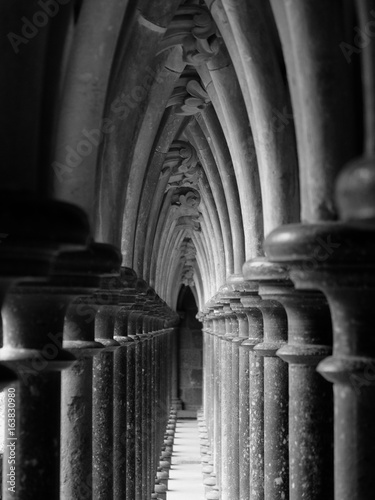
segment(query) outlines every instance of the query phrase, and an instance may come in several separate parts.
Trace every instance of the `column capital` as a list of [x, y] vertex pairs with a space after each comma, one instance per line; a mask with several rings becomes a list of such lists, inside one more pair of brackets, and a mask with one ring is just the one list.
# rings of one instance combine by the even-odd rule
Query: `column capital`
[[260, 257], [246, 262], [243, 267], [243, 272], [246, 279], [250, 280], [258, 285], [258, 293], [262, 300], [259, 302], [259, 308], [262, 312], [264, 325], [264, 340], [255, 346], [254, 350], [261, 356], [276, 356], [276, 352], [287, 343], [287, 321], [285, 309], [278, 300], [278, 296], [283, 294], [287, 290], [293, 287], [292, 283], [289, 279], [288, 267], [273, 263], [264, 257]]
[[[95, 340], [95, 316], [102, 305], [117, 301], [117, 293], [112, 293], [109, 289], [101, 290], [101, 285], [108, 286], [111, 278], [115, 287], [117, 286], [116, 278], [118, 274], [121, 262], [121, 255], [116, 248], [108, 244], [92, 242], [86, 251], [78, 252], [67, 252], [63, 254], [55, 269], [55, 275], [70, 278], [76, 283], [81, 283], [92, 287], [97, 280], [96, 290], [78, 296], [69, 306], [65, 318], [64, 339], [63, 346], [79, 357], [86, 356], [93, 356], [106, 346]], [[105, 342], [109, 348], [114, 347], [113, 340], [107, 338]], [[68, 264], [71, 259], [75, 264], [70, 268]]]
[[[328, 380], [351, 384], [354, 378], [366, 379], [364, 372], [375, 363], [375, 345], [368, 333], [368, 325], [371, 321], [375, 288], [374, 258], [375, 252], [375, 232], [371, 225], [339, 222], [305, 225], [290, 225], [279, 228], [269, 235], [264, 248], [272, 260], [281, 260], [289, 265], [291, 279], [299, 289], [320, 290], [326, 295], [331, 306], [333, 325], [336, 332], [334, 346], [334, 358], [328, 358], [319, 366], [319, 370]], [[358, 339], [354, 343], [353, 338]]]

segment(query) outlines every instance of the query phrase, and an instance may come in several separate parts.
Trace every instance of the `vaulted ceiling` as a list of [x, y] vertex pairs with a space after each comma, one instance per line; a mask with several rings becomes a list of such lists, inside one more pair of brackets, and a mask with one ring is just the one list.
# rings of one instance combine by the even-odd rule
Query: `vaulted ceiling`
[[[14, 119], [6, 125], [10, 133], [1, 154], [9, 166], [4, 185], [48, 195], [80, 205], [89, 214], [97, 240], [121, 246], [124, 265], [134, 269], [170, 306], [175, 307], [181, 285], [190, 286], [200, 307], [233, 275], [240, 274], [245, 261], [262, 254], [263, 238], [277, 226], [291, 222], [336, 219], [332, 195], [334, 179], [346, 162], [361, 151], [363, 137], [361, 125], [352, 120], [354, 108], [363, 102], [360, 82], [355, 77], [355, 60], [351, 66], [339, 45], [349, 37], [356, 14], [349, 2], [334, 0], [203, 0], [96, 0], [45, 2], [58, 7], [54, 15], [35, 1], [14, 1], [23, 8], [6, 11], [0, 6], [15, 37], [2, 38], [3, 52], [24, 62], [13, 69], [17, 80], [0, 82], [5, 110], [0, 120]], [[38, 11], [45, 12], [49, 22], [35, 28]], [[26, 160], [30, 169], [20, 171]], [[25, 26], [25, 18], [35, 29]], [[28, 119], [22, 120], [25, 107]], [[17, 149], [17, 140], [25, 146]], [[31, 83], [26, 89], [25, 78]]]

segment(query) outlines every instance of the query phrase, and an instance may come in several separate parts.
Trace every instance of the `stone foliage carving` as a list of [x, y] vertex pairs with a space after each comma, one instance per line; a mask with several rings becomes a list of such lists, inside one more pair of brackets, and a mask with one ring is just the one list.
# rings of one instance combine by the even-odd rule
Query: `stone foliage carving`
[[195, 246], [193, 242], [190, 238], [184, 238], [181, 248], [181, 260], [184, 264], [181, 275], [181, 283], [187, 286], [195, 286], [194, 279], [194, 266], [196, 262], [196, 250]]
[[200, 221], [201, 219], [201, 214], [198, 208], [200, 201], [200, 195], [198, 191], [194, 190], [188, 190], [185, 189], [181, 190], [177, 190], [172, 199], [173, 220], [177, 219], [176, 228], [178, 230], [188, 229], [195, 231], [201, 231]]
[[175, 105], [175, 113], [178, 115], [188, 116], [193, 115], [203, 110], [210, 102], [209, 96], [200, 83], [197, 78], [185, 79], [187, 78], [180, 78], [168, 102], [168, 106]]
[[162, 168], [160, 177], [169, 176], [169, 181], [167, 186], [167, 190], [177, 188], [191, 188], [196, 187], [202, 174], [202, 168], [198, 163], [198, 158], [195, 150], [192, 145], [184, 141], [175, 141], [168, 152]]
[[219, 52], [219, 46], [218, 41], [219, 33], [210, 13], [206, 7], [199, 5], [193, 4], [189, 2], [179, 7], [165, 34], [164, 38], [160, 45], [159, 53], [172, 47], [178, 45], [182, 45], [183, 49], [184, 59], [188, 64], [197, 65], [207, 61]]

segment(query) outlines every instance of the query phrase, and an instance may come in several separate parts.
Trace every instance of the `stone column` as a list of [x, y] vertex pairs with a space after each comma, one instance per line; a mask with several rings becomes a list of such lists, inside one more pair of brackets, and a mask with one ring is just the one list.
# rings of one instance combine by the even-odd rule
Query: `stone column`
[[141, 420], [142, 440], [140, 444], [142, 449], [141, 456], [142, 460], [143, 496], [149, 498], [151, 497], [151, 491], [152, 481], [150, 472], [150, 455], [151, 447], [149, 446], [151, 434], [150, 409], [150, 403], [148, 391], [150, 380], [149, 353], [149, 336], [146, 330], [148, 327], [148, 320], [149, 308], [146, 304], [144, 307], [144, 312], [140, 319], [141, 321], [137, 328], [137, 334], [140, 340], [139, 347], [140, 371], [141, 393]]
[[[158, 329], [155, 333], [155, 363], [154, 367], [155, 387], [155, 403], [156, 433], [155, 449], [156, 463], [156, 467], [169, 467], [170, 463], [161, 457], [161, 452], [166, 425], [164, 416], [163, 397], [163, 384], [165, 383], [163, 365], [163, 352], [162, 341], [164, 334], [164, 319], [160, 318]], [[165, 499], [166, 486], [159, 481], [156, 472], [155, 476], [156, 480], [155, 491], [161, 498]]]
[[[127, 413], [128, 409], [127, 398], [134, 399], [134, 366], [131, 362], [132, 358], [130, 351], [134, 343], [128, 335], [128, 318], [130, 309], [134, 305], [136, 298], [135, 284], [137, 279], [136, 273], [129, 268], [121, 267], [121, 296], [114, 324], [114, 338], [121, 346], [114, 353], [113, 422], [114, 446], [113, 485], [113, 498], [120, 500], [134, 498], [135, 493], [134, 474], [135, 464], [132, 458], [134, 454], [134, 435], [127, 432]], [[132, 497], [128, 495], [129, 490]]]
[[223, 338], [225, 335], [225, 322], [223, 310], [223, 305], [217, 301], [215, 296], [215, 302], [213, 305], [213, 315], [214, 313], [213, 327], [215, 338], [215, 379], [216, 385], [214, 398], [217, 403], [215, 406], [215, 410], [217, 425], [215, 425], [215, 443], [214, 454], [215, 458], [218, 462], [219, 475], [220, 483], [217, 483], [221, 496], [223, 491], [227, 488], [227, 462], [224, 442], [223, 441], [223, 421], [226, 417], [223, 408], [223, 401], [225, 401], [223, 384], [225, 375], [223, 369], [225, 348], [226, 342]]
[[287, 343], [287, 319], [285, 310], [277, 300], [278, 296], [288, 284], [289, 275], [285, 268], [269, 262], [265, 259], [260, 258], [245, 263], [243, 270], [245, 278], [259, 284], [258, 294], [264, 299], [258, 304], [263, 316], [264, 341], [254, 347], [254, 353], [264, 358], [264, 500], [272, 500], [276, 498], [289, 498], [288, 414], [288, 365], [277, 356], [276, 352]]
[[147, 488], [147, 498], [151, 498], [153, 484], [152, 467], [152, 405], [151, 382], [151, 351], [153, 342], [152, 325], [152, 315], [148, 315], [144, 325], [144, 330], [141, 336], [142, 356], [142, 369], [144, 370], [142, 402], [145, 413], [145, 425], [146, 427], [144, 435], [144, 457], [146, 470], [145, 473]]
[[105, 347], [100, 353], [93, 358], [93, 497], [98, 498], [112, 500], [113, 496], [114, 438], [113, 426], [114, 366], [114, 354], [120, 344], [113, 339], [115, 318], [119, 307], [120, 296], [113, 290], [102, 290], [101, 295], [105, 293], [108, 300], [112, 305], [100, 305], [95, 319], [95, 340]]
[[220, 494], [221, 490], [222, 480], [222, 451], [221, 428], [221, 387], [222, 381], [221, 362], [222, 346], [220, 324], [220, 320], [216, 308], [211, 310], [212, 323], [211, 332], [213, 353], [212, 351], [213, 363], [213, 396], [214, 428], [213, 437], [214, 441], [213, 454], [213, 461], [215, 465], [214, 471], [216, 474], [217, 481], [216, 485]]
[[[155, 438], [152, 417], [153, 410], [151, 406], [152, 402], [151, 394], [153, 370], [152, 363], [152, 350], [157, 340], [155, 335], [153, 326], [159, 311], [159, 300], [152, 288], [148, 288], [143, 308], [145, 313], [142, 318], [143, 332], [141, 338], [143, 339], [142, 346], [143, 385], [142, 398], [143, 417], [142, 421], [143, 436], [143, 475], [147, 483], [147, 495], [151, 496], [154, 477], [152, 474], [153, 461], [152, 457], [156, 448]], [[165, 486], [167, 486], [166, 478], [169, 476], [168, 468], [162, 467], [158, 462], [155, 464], [157, 468], [156, 477], [165, 479]], [[170, 457], [170, 453], [167, 454], [165, 450], [167, 437], [164, 437], [162, 447], [162, 454], [164, 458]], [[173, 353], [168, 360], [169, 365], [172, 369], [172, 359]], [[171, 382], [174, 374], [171, 370]]]
[[[288, 320], [288, 344], [277, 351], [277, 355], [289, 364], [289, 441], [290, 499], [295, 500], [305, 497], [318, 500], [323, 497], [329, 499], [333, 498], [333, 400], [332, 387], [316, 371], [317, 364], [330, 354], [332, 349], [332, 334], [330, 313], [326, 299], [320, 292], [295, 290], [292, 286], [278, 295], [277, 299], [285, 308]], [[294, 261], [296, 243], [291, 239], [290, 246], [282, 242], [278, 242], [278, 231], [287, 230], [279, 228], [268, 237], [266, 243], [266, 251], [271, 261], [288, 263], [291, 275], [301, 262]], [[308, 226], [301, 231], [308, 231]]]
[[230, 426], [228, 436], [229, 444], [228, 465], [229, 485], [228, 492], [229, 498], [240, 498], [240, 438], [239, 434], [240, 430], [240, 381], [246, 374], [240, 373], [240, 346], [243, 340], [239, 335], [239, 319], [236, 311], [234, 311], [232, 306], [240, 303], [240, 290], [244, 289], [242, 276], [235, 275], [230, 277], [227, 284], [220, 289], [220, 301], [228, 306], [228, 314], [226, 316], [226, 323], [230, 330], [231, 337], [229, 351], [231, 370], [231, 376], [229, 390], [229, 406], [226, 420]]
[[[114, 339], [120, 344], [120, 348], [116, 350], [114, 358], [114, 474], [114, 499], [122, 500], [124, 499], [135, 498], [135, 450], [134, 419], [131, 418], [134, 412], [135, 388], [134, 340], [127, 335], [129, 310], [126, 306], [119, 310], [116, 318]], [[128, 419], [130, 425], [128, 429]]]
[[[374, 268], [375, 242], [375, 161], [371, 158], [364, 158], [354, 162], [345, 169], [339, 179], [337, 191], [337, 202], [343, 222], [306, 225], [291, 225], [280, 228], [270, 235], [266, 247], [268, 254], [274, 259], [291, 260], [291, 277], [298, 288], [322, 290], [327, 297], [332, 315], [333, 329], [333, 354], [319, 363], [318, 370], [326, 379], [334, 384], [334, 454], [335, 500], [371, 500], [375, 486], [375, 432], [373, 423], [375, 416], [375, 386], [374, 382], [375, 346], [373, 335], [375, 289]], [[289, 242], [287, 246], [285, 236]]]
[[[140, 500], [147, 495], [147, 477], [144, 476], [143, 464], [144, 454], [143, 441], [145, 437], [144, 431], [145, 423], [145, 415], [143, 401], [143, 386], [145, 374], [143, 368], [141, 337], [138, 335], [137, 320], [142, 318], [144, 314], [142, 301], [135, 304], [129, 314], [128, 319], [128, 335], [133, 341], [133, 347], [128, 352], [128, 363], [134, 367], [134, 371], [131, 375], [135, 391], [131, 391], [134, 397], [130, 402], [128, 396], [127, 426], [128, 432], [132, 432], [134, 439], [134, 456], [135, 472], [134, 476], [135, 490], [134, 500]], [[130, 482], [133, 479], [129, 478]]]
[[204, 326], [202, 330], [204, 338], [203, 340], [204, 372], [203, 400], [204, 416], [205, 425], [207, 429], [207, 437], [209, 441], [210, 447], [214, 455], [216, 444], [214, 438], [214, 382], [215, 378], [214, 359], [213, 338], [211, 328], [209, 328], [210, 324], [209, 315], [207, 314], [202, 318]]
[[[14, 433], [5, 433], [3, 499], [18, 498], [27, 499], [36, 498], [42, 489], [51, 498], [58, 498], [60, 474], [59, 446], [60, 438], [60, 396], [61, 382], [60, 371], [70, 366], [76, 358], [62, 348], [62, 331], [65, 311], [70, 299], [69, 295], [47, 284], [29, 284], [15, 286], [7, 295], [2, 308], [4, 327], [3, 347], [0, 354], [2, 359], [17, 370], [19, 381], [15, 386], [15, 413], [16, 427]], [[15, 487], [16, 495], [9, 489], [13, 484], [7, 484], [8, 475], [12, 471], [7, 460], [11, 459], [14, 451], [16, 460], [14, 465]]]
[[249, 418], [249, 441], [250, 451], [249, 460], [250, 466], [249, 477], [250, 497], [255, 500], [263, 500], [264, 496], [264, 375], [263, 358], [259, 357], [253, 348], [263, 340], [263, 322], [262, 315], [259, 309], [260, 299], [257, 293], [257, 286], [252, 282], [248, 282], [246, 291], [241, 296], [241, 302], [244, 306], [248, 319], [248, 338], [242, 342], [241, 349], [246, 349], [249, 354], [249, 397], [250, 401]]
[[[61, 425], [61, 497], [73, 499], [91, 499], [93, 494], [93, 444], [92, 440], [93, 410], [93, 399], [92, 395], [93, 387], [93, 358], [104, 346], [95, 340], [95, 318], [98, 307], [99, 298], [91, 295], [82, 295], [69, 305], [65, 318], [63, 346], [77, 357], [77, 363], [63, 373], [62, 380]], [[90, 287], [92, 278], [99, 277], [111, 276], [119, 267], [121, 260], [121, 255], [113, 246], [99, 243], [92, 243], [86, 253], [76, 254], [74, 260], [76, 267], [77, 280], [87, 280]], [[82, 275], [82, 268], [86, 270], [86, 275]]]
[[[157, 382], [155, 378], [157, 372], [156, 363], [157, 363], [156, 352], [156, 338], [160, 322], [159, 318], [155, 317], [153, 323], [152, 329], [151, 358], [151, 364], [150, 368], [151, 372], [151, 436], [152, 451], [151, 460], [152, 477], [152, 481], [154, 481], [157, 475], [158, 458], [157, 447], [158, 449], [157, 438]], [[155, 491], [154, 486], [153, 488], [153, 494]]]
[[249, 354], [247, 350], [241, 347], [243, 341], [248, 338], [249, 332], [248, 316], [242, 303], [240, 297], [232, 299], [230, 305], [232, 310], [236, 313], [238, 321], [238, 336], [234, 340], [239, 349], [238, 356], [239, 375], [238, 392], [238, 426], [239, 458], [238, 468], [239, 472], [239, 500], [247, 500], [250, 495], [250, 485], [249, 481], [250, 459], [249, 432], [249, 415], [250, 407], [249, 394], [250, 390], [249, 381]]
[[221, 340], [219, 334], [217, 317], [223, 306], [216, 304], [215, 298], [207, 303], [204, 325], [207, 346], [206, 361], [204, 366], [204, 370], [208, 393], [205, 399], [207, 408], [203, 430], [208, 429], [209, 446], [205, 450], [202, 460], [204, 460], [203, 467], [204, 477], [208, 477], [212, 474], [211, 478], [215, 480], [207, 490], [206, 498], [212, 500], [220, 498], [221, 472], [221, 377]]
[[[210, 380], [211, 374], [211, 369], [207, 369], [210, 365], [209, 355], [212, 350], [209, 350], [208, 323], [208, 314], [198, 313], [196, 317], [200, 321], [202, 322], [203, 350], [203, 365], [206, 369], [203, 374], [203, 393], [202, 416], [204, 421], [206, 421], [210, 410], [208, 402], [211, 395], [212, 388]], [[211, 441], [211, 434], [210, 439]]]
[[70, 351], [77, 358], [77, 362], [62, 375], [61, 428], [61, 494], [62, 498], [81, 499], [92, 499], [92, 403], [92, 380], [93, 358], [104, 346], [100, 343], [95, 341], [95, 322], [96, 306], [92, 298], [82, 296], [74, 301], [69, 307], [65, 318], [64, 335], [64, 347]]
[[221, 369], [222, 373], [221, 396], [221, 411], [222, 415], [221, 426], [221, 436], [222, 448], [221, 452], [223, 456], [222, 481], [222, 485], [221, 494], [222, 500], [229, 500], [233, 498], [232, 493], [236, 485], [235, 477], [233, 477], [234, 465], [234, 453], [232, 437], [232, 431], [233, 429], [231, 416], [232, 408], [232, 343], [233, 335], [231, 330], [232, 312], [229, 305], [225, 304], [225, 300], [219, 295], [219, 300], [223, 305], [222, 315], [223, 323], [223, 328], [221, 338], [222, 342]]
[[[89, 229], [86, 217], [80, 209], [62, 202], [34, 200], [24, 195], [20, 197], [13, 193], [0, 193], [0, 226], [6, 237], [0, 244], [0, 303], [2, 303], [8, 287], [14, 285], [7, 295], [2, 308], [3, 326], [3, 346], [0, 352], [0, 359], [18, 372], [19, 381], [13, 385], [15, 429], [6, 427], [3, 467], [3, 498], [29, 499], [38, 497], [41, 490], [48, 498], [59, 498], [60, 384], [60, 371], [70, 365], [75, 358], [62, 349], [62, 327], [66, 308], [70, 299], [70, 283], [57, 283], [52, 280], [46, 281], [61, 251], [71, 249], [84, 249], [89, 237]], [[13, 372], [5, 367], [0, 374], [2, 387], [14, 379]], [[7, 463], [15, 451], [15, 463]], [[16, 493], [11, 491], [13, 485]]]

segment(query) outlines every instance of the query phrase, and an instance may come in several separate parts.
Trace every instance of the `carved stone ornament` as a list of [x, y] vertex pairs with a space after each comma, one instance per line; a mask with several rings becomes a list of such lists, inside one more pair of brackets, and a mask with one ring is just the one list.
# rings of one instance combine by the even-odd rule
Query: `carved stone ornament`
[[172, 219], [175, 220], [177, 219], [176, 230], [180, 230], [187, 229], [195, 231], [201, 231], [200, 221], [201, 219], [201, 214], [198, 208], [201, 199], [198, 191], [194, 190], [187, 190], [183, 189], [177, 191], [172, 198]]
[[218, 53], [219, 49], [218, 38], [219, 34], [216, 25], [207, 8], [197, 5], [185, 5], [180, 6], [170, 24], [160, 45], [158, 54], [174, 46], [179, 45], [183, 45], [184, 60], [188, 63], [194, 65], [199, 65], [208, 60]]
[[181, 261], [184, 265], [181, 274], [181, 283], [187, 286], [195, 286], [194, 279], [194, 266], [196, 263], [196, 249], [194, 244], [191, 238], [184, 238], [181, 247]]
[[210, 102], [209, 96], [202, 86], [200, 82], [195, 78], [188, 80], [184, 78], [178, 81], [174, 90], [168, 102], [168, 106], [176, 105], [175, 114], [185, 116], [195, 115], [197, 113], [203, 110]]
[[202, 168], [198, 163], [198, 157], [196, 152], [192, 145], [184, 141], [174, 141], [168, 152], [161, 171], [160, 178], [167, 176], [169, 176], [169, 180], [166, 191], [173, 188], [191, 188], [196, 187], [202, 175]]

